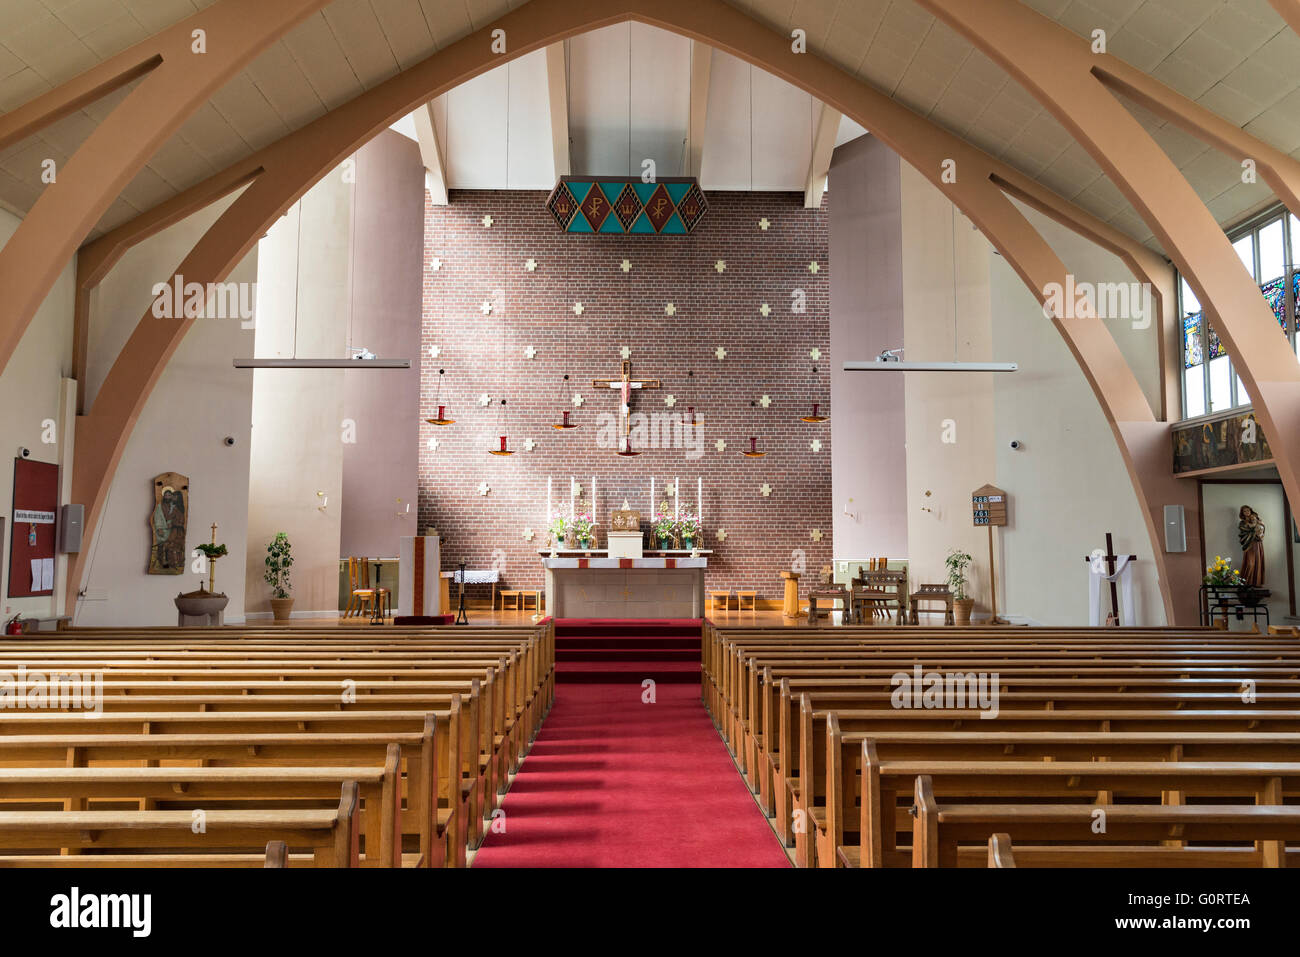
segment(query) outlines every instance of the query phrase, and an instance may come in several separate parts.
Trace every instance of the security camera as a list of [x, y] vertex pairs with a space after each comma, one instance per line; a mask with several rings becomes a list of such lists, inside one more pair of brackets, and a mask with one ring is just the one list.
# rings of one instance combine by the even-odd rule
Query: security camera
[[226, 436], [223, 441], [226, 446], [234, 446], [236, 441], [233, 436]]
[[18, 451], [20, 457], [24, 458], [28, 458], [31, 454], [30, 449], [24, 447], [20, 447]]
[[1019, 450], [1022, 448], [1022, 444], [1020, 440], [1016, 439], [1012, 439], [1009, 444], [1012, 450]]

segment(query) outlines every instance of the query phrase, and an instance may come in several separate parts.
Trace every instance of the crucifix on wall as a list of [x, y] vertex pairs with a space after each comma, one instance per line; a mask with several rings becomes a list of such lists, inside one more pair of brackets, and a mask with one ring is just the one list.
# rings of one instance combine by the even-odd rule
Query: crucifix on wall
[[632, 390], [659, 389], [661, 385], [658, 379], [642, 380], [632, 380], [631, 361], [626, 359], [622, 362], [620, 379], [592, 379], [594, 388], [620, 389], [620, 411], [623, 427], [623, 439], [618, 454], [626, 456], [641, 454], [631, 449], [629, 440], [630, 430], [630, 403]]

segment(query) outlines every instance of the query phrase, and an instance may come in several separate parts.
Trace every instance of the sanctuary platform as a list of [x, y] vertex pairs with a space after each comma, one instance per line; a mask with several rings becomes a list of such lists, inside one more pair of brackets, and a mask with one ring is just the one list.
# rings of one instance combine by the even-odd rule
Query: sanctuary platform
[[547, 611], [557, 618], [663, 619], [702, 618], [704, 613], [704, 579], [707, 557], [628, 557], [566, 557], [544, 558]]

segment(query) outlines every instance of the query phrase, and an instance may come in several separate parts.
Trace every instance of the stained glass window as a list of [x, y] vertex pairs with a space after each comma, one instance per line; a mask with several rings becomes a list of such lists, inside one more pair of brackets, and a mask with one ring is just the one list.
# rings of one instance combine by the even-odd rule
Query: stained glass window
[[1203, 363], [1201, 330], [1202, 314], [1198, 313], [1184, 317], [1184, 363], [1186, 369]]
[[1262, 285], [1261, 289], [1270, 308], [1273, 312], [1285, 333], [1287, 329], [1285, 277], [1280, 277]]
[[1226, 350], [1222, 345], [1218, 335], [1213, 326], [1207, 323], [1208, 341], [1208, 357], [1210, 361], [1227, 355]]

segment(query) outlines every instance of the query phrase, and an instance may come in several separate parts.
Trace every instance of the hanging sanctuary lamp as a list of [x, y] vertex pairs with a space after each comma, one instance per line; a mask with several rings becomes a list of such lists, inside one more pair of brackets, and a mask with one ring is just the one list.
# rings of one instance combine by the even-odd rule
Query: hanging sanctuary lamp
[[[811, 414], [806, 416], [800, 417], [802, 421], [810, 423], [818, 423], [826, 421], [829, 417], [820, 413], [820, 403], [813, 401]], [[812, 368], [812, 381], [815, 392], [817, 382], [817, 369], [814, 365]]]
[[[757, 449], [758, 436], [752, 434], [749, 438], [749, 449], [742, 449], [741, 455], [753, 458], [766, 456], [767, 452]], [[757, 412], [755, 411], [753, 415], [753, 419], [755, 426], [754, 431], [757, 431]], [[756, 409], [757, 405], [756, 401], [750, 401], [751, 409]]]
[[508, 449], [507, 436], [505, 433], [505, 422], [504, 417], [507, 400], [503, 397], [500, 401], [497, 423], [497, 431], [499, 434], [499, 448], [488, 450], [490, 454], [501, 456], [507, 456], [515, 454], [514, 450]]
[[439, 376], [438, 385], [435, 397], [435, 404], [437, 408], [437, 417], [425, 420], [430, 424], [437, 426], [447, 426], [453, 424], [455, 420], [447, 418], [445, 405], [441, 404], [441, 390], [445, 369], [439, 369]]

